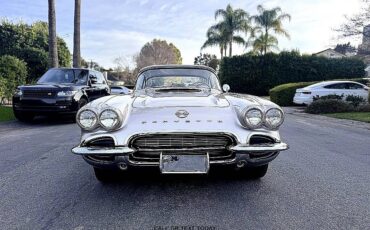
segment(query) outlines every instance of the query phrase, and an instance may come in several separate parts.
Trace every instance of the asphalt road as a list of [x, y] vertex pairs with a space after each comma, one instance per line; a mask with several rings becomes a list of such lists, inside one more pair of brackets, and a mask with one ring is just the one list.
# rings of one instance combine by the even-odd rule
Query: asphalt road
[[113, 184], [102, 185], [94, 178], [93, 171], [81, 158], [70, 153], [71, 147], [78, 143], [79, 129], [75, 124], [46, 120], [40, 120], [34, 124], [29, 125], [13, 122], [0, 124], [0, 229], [111, 229], [176, 229], [172, 226], [203, 226], [195, 229], [370, 229], [370, 130], [356, 126], [342, 125], [338, 121], [288, 114], [284, 125], [281, 130], [282, 138], [292, 146], [289, 151], [284, 152], [272, 163], [266, 176], [262, 180], [252, 181], [236, 177], [231, 173], [212, 174], [208, 177], [190, 176], [180, 176], [168, 177], [159, 175], [154, 172], [143, 173], [138, 176], [130, 175]]

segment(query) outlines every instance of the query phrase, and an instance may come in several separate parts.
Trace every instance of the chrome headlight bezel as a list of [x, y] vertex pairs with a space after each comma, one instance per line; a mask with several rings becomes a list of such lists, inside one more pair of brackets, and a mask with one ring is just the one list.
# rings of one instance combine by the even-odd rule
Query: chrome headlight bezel
[[[77, 112], [76, 119], [77, 124], [79, 125], [81, 129], [88, 131], [90, 131], [96, 129], [99, 125], [99, 118], [96, 112], [92, 109], [86, 108], [87, 109], [82, 109]], [[83, 112], [91, 112], [95, 117], [95, 123], [90, 127], [85, 127], [85, 126], [81, 124], [80, 120], [81, 114], [85, 113]]]
[[[264, 113], [261, 108], [255, 107], [250, 107], [252, 108], [247, 108], [243, 114], [243, 119], [245, 126], [246, 126], [250, 129], [257, 129], [262, 127], [264, 122]], [[250, 120], [251, 117], [248, 117], [248, 113], [249, 113], [254, 110], [260, 114], [260, 120], [258, 124], [252, 124]]]
[[[271, 130], [276, 130], [283, 124], [285, 116], [283, 110], [282, 110], [278, 108], [272, 108], [268, 109], [265, 113], [264, 120], [264, 124], [266, 127], [267, 128]], [[273, 125], [269, 122], [268, 121], [268, 113], [275, 110], [277, 111], [281, 114], [281, 118], [280, 121], [276, 124], [278, 125]]]
[[[107, 108], [103, 108], [99, 113], [99, 118], [98, 116], [99, 124], [103, 129], [104, 129], [108, 131], [112, 131], [117, 129], [122, 125], [123, 121], [123, 115], [120, 110], [113, 107], [105, 107]], [[102, 123], [101, 115], [102, 116], [106, 111], [110, 111], [117, 115], [118, 122], [111, 127], [108, 127]]]

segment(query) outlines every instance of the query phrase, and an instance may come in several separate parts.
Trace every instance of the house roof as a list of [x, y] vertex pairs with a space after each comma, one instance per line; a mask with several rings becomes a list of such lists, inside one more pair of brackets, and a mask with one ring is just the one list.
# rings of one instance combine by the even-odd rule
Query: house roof
[[345, 57], [346, 55], [343, 54], [338, 52], [331, 48], [327, 48], [329, 49], [326, 49], [316, 53], [311, 54], [313, 55], [317, 55], [323, 53], [327, 51], [331, 51], [341, 56]]

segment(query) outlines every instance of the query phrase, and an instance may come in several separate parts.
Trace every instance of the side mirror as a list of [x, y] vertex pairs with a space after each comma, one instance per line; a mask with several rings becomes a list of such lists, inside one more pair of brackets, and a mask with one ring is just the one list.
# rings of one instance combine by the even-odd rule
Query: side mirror
[[223, 91], [227, 93], [229, 90], [230, 92], [230, 86], [228, 84], [224, 84], [222, 87]]
[[98, 83], [97, 82], [97, 77], [93, 76], [90, 76], [89, 79], [89, 83], [90, 85]]

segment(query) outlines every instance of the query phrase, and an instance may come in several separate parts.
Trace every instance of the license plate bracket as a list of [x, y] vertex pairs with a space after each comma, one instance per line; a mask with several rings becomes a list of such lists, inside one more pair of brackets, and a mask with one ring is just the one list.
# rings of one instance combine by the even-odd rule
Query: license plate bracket
[[204, 174], [208, 173], [209, 169], [209, 157], [208, 153], [204, 154], [179, 154], [161, 153], [160, 158], [160, 170], [162, 174]]

